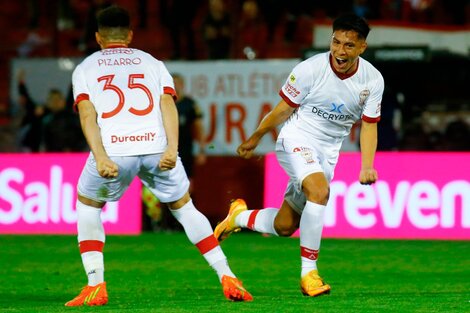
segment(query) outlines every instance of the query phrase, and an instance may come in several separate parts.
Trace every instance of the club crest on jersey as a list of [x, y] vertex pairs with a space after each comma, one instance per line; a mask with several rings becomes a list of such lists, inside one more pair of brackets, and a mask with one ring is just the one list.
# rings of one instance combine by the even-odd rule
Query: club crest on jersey
[[313, 155], [311, 149], [306, 147], [297, 147], [293, 149], [294, 154], [295, 153], [300, 153], [301, 156], [305, 159], [306, 163], [310, 164], [315, 162], [313, 158]]
[[366, 90], [361, 91], [359, 96], [360, 100], [359, 103], [362, 107], [365, 103], [365, 102], [369, 96], [370, 95], [370, 91], [368, 89], [364, 89]]

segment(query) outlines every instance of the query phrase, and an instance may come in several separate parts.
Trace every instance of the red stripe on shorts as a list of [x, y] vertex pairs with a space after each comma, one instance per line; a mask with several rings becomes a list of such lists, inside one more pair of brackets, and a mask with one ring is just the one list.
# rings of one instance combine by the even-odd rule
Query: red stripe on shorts
[[210, 235], [204, 239], [203, 239], [197, 243], [196, 242], [196, 246], [199, 250], [201, 254], [204, 254], [210, 251], [219, 245], [219, 243], [217, 239], [215, 238], [213, 234]]
[[301, 251], [301, 256], [307, 258], [311, 260], [317, 260], [318, 256], [319, 250], [316, 250], [310, 249], [302, 246], [300, 247]]
[[256, 217], [260, 210], [253, 210], [250, 215], [248, 221], [247, 227], [252, 230], [254, 230], [255, 223]]
[[104, 244], [105, 243], [97, 240], [86, 240], [80, 242], [79, 245], [80, 252], [81, 254], [86, 252], [95, 251], [102, 252], [103, 250]]

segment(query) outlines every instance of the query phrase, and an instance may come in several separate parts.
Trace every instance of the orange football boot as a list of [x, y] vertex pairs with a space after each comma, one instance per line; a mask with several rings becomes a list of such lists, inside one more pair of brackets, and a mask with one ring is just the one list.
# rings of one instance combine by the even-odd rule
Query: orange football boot
[[79, 295], [73, 299], [64, 304], [67, 306], [80, 306], [84, 305], [93, 306], [99, 306], [107, 304], [108, 300], [108, 296], [106, 288], [106, 281], [95, 286], [88, 286], [88, 285], [84, 287]]
[[248, 210], [246, 203], [243, 199], [237, 199], [232, 201], [230, 207], [229, 212], [226, 218], [221, 222], [217, 225], [214, 231], [214, 235], [218, 240], [220, 242], [227, 238], [232, 232], [238, 232], [242, 229], [235, 224], [235, 220], [238, 215], [244, 211]]
[[228, 299], [232, 301], [252, 301], [253, 299], [252, 295], [243, 287], [242, 282], [237, 279], [238, 278], [231, 277], [224, 275], [222, 278], [222, 283], [224, 296]]
[[318, 270], [313, 270], [301, 278], [301, 290], [304, 295], [313, 297], [321, 295], [330, 293], [330, 285], [324, 283], [324, 282], [318, 273]]

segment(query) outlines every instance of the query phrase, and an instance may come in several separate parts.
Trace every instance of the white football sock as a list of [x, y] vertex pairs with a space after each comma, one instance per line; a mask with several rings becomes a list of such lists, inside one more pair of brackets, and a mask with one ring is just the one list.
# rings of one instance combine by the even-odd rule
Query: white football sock
[[270, 234], [278, 236], [278, 235], [274, 227], [274, 220], [279, 210], [275, 208], [267, 208], [260, 210], [249, 210], [241, 212], [235, 219], [235, 224], [241, 227], [250, 229], [261, 233]]
[[85, 271], [88, 277], [88, 285], [94, 286], [104, 281], [104, 260], [102, 251], [105, 240], [105, 234], [101, 219], [101, 209], [89, 206], [86, 205], [77, 200], [76, 204], [77, 210], [77, 220], [78, 240], [80, 248], [82, 261]]
[[173, 215], [183, 227], [188, 238], [200, 251], [203, 256], [209, 264], [216, 272], [220, 281], [224, 275], [235, 277], [228, 264], [226, 257], [218, 243], [217, 239], [213, 235], [213, 231], [209, 221], [203, 214], [196, 209], [191, 199], [190, 201], [179, 209], [170, 211]]
[[312, 270], [317, 269], [316, 261], [317, 261], [320, 246], [323, 224], [324, 214], [326, 206], [307, 201], [301, 216], [300, 223], [300, 237], [301, 259], [301, 277], [302, 277]]

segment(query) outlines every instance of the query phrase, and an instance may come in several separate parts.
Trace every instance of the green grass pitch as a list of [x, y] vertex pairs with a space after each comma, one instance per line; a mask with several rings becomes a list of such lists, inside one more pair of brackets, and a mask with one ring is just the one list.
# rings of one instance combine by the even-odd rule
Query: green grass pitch
[[460, 241], [341, 240], [335, 239], [323, 239], [319, 263], [320, 273], [333, 289], [330, 295], [312, 298], [302, 296], [299, 289], [299, 275], [300, 267], [298, 238], [265, 237], [246, 231], [229, 237], [222, 245], [231, 267], [254, 297], [254, 301], [249, 303], [231, 303], [224, 298], [216, 275], [182, 233], [148, 233], [138, 236], [108, 236], [105, 251], [106, 280], [108, 284], [109, 302], [107, 306], [70, 308], [64, 307], [64, 303], [74, 297], [87, 282], [79, 255], [75, 236], [0, 236], [0, 312], [198, 312], [232, 312], [236, 313], [253, 312], [427, 312], [470, 312], [470, 242]]

